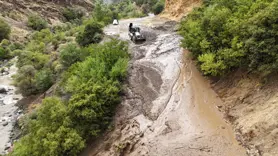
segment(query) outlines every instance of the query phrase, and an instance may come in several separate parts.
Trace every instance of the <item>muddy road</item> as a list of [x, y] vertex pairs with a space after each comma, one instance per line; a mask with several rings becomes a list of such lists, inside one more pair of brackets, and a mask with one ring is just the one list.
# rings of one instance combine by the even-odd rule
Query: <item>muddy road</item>
[[[114, 126], [101, 138], [86, 149], [82, 155], [95, 155], [102, 156], [123, 155], [138, 156], [142, 155], [147, 156], [235, 156], [245, 156], [245, 151], [238, 143], [231, 127], [222, 119], [222, 115], [218, 112], [217, 107], [221, 107], [222, 102], [210, 87], [209, 83], [200, 74], [192, 62], [188, 57], [188, 53], [180, 47], [181, 37], [174, 32], [175, 26], [175, 22], [166, 21], [157, 17], [144, 17], [146, 18], [122, 20], [118, 26], [109, 25], [104, 31], [107, 35], [120, 37], [119, 38], [130, 42], [130, 51], [132, 58], [129, 65], [128, 80], [123, 101], [119, 106], [115, 117]], [[129, 41], [127, 29], [130, 22], [137, 26], [141, 27], [143, 33], [148, 37], [146, 43], [136, 44]]]

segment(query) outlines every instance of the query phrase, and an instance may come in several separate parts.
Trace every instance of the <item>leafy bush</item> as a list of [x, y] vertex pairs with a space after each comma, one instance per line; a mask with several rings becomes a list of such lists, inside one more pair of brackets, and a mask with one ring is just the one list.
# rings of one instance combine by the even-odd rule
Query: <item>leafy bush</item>
[[[127, 50], [127, 43], [116, 40], [113, 40], [102, 45], [91, 45], [85, 48], [90, 54], [83, 62], [78, 62], [71, 66], [65, 74], [62, 80], [64, 90], [71, 95], [69, 101], [62, 102], [61, 100], [55, 97], [45, 99], [40, 107], [36, 110], [36, 114], [26, 122], [27, 126], [27, 134], [17, 142], [11, 155], [16, 156], [43, 155], [50, 155], [54, 156], [67, 155], [77, 155], [85, 146], [85, 142], [92, 138], [97, 136], [107, 128], [114, 114], [115, 107], [120, 101], [121, 83], [124, 79], [126, 75], [128, 55]], [[25, 77], [27, 79], [17, 78], [21, 81], [27, 81], [33, 84], [34, 79], [33, 76], [38, 75], [44, 81], [49, 79], [44, 77], [49, 74], [47, 70], [37, 75], [33, 66], [27, 66], [20, 69], [18, 76]], [[28, 92], [30, 88], [26, 88]]]
[[28, 17], [28, 21], [27, 25], [33, 29], [35, 30], [39, 30], [38, 31], [46, 28], [47, 26], [47, 22], [41, 17], [37, 15], [31, 15]]
[[152, 8], [153, 13], [156, 15], [160, 13], [164, 10], [164, 3], [160, 1], [158, 1]]
[[54, 78], [53, 80], [53, 75], [50, 69], [44, 69], [42, 70], [41, 70], [35, 74], [35, 80], [34, 78], [36, 88], [38, 91], [38, 93], [41, 93], [50, 88], [53, 84]]
[[84, 16], [84, 12], [81, 11], [83, 10], [72, 8], [65, 8], [62, 12], [63, 16], [65, 17], [67, 21], [73, 21], [77, 19], [79, 19], [79, 20]]
[[84, 50], [82, 50], [78, 47], [79, 46], [73, 43], [70, 43], [68, 44], [64, 47], [61, 49], [60, 54], [60, 61], [63, 66], [67, 68], [68, 67], [77, 62], [80, 61], [84, 60], [87, 55], [86, 51]]
[[93, 20], [92, 20], [85, 26], [84, 31], [79, 32], [79, 36], [78, 34], [76, 41], [82, 46], [86, 46], [92, 43], [99, 43], [101, 41], [103, 32], [102, 29], [103, 27], [104, 26], [99, 23]]
[[17, 66], [19, 67], [23, 67], [25, 65], [31, 65], [36, 69], [41, 69], [49, 62], [50, 58], [50, 56], [46, 54], [43, 54], [39, 52], [34, 51], [36, 52], [25, 50], [23, 50], [18, 53], [18, 57]]
[[9, 25], [1, 19], [0, 20], [0, 42], [4, 39], [8, 39], [11, 32], [11, 29]]
[[16, 156], [44, 155], [50, 155], [54, 156], [65, 155], [77, 155], [84, 146], [85, 142], [75, 129], [71, 128], [71, 123], [68, 117], [68, 111], [66, 105], [62, 103], [59, 99], [54, 97], [55, 98], [48, 98], [44, 100], [41, 106], [37, 111], [36, 119], [30, 119], [28, 126], [28, 132], [30, 132], [18, 141], [15, 145], [15, 147], [11, 155]]
[[209, 75], [222, 75], [236, 68], [244, 68], [251, 71], [260, 73], [264, 75], [271, 73], [276, 72], [278, 68], [278, 64], [277, 60], [278, 56], [276, 52], [278, 49], [276, 38], [278, 37], [277, 17], [278, 0], [273, 0], [265, 1], [257, 0], [253, 1], [249, 0], [233, 0], [229, 1], [225, 0], [211, 0], [205, 2], [201, 8], [196, 9], [190, 14], [189, 14], [181, 24], [180, 32], [184, 39], [182, 42], [182, 46], [192, 51], [194, 57], [198, 59], [202, 70]]
[[9, 47], [11, 51], [17, 50], [21, 50], [24, 49], [24, 45], [18, 42], [13, 42], [15, 43], [11, 43]]
[[43, 29], [39, 31], [35, 31], [32, 35], [32, 39], [33, 41], [42, 42], [45, 44], [50, 43], [53, 39], [54, 35], [53, 34], [48, 27], [47, 29]]
[[34, 77], [36, 72], [36, 69], [31, 65], [26, 65], [22, 67], [21, 67], [18, 72], [15, 76], [15, 84], [19, 89], [20, 92], [25, 96], [32, 95], [30, 94], [36, 93], [36, 89]]
[[4, 39], [0, 44], [0, 60], [7, 59], [11, 57], [10, 42], [8, 40]]

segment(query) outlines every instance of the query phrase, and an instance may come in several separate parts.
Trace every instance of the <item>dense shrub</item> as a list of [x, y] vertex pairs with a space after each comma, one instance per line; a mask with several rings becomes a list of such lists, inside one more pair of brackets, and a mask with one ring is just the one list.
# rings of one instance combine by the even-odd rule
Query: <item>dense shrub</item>
[[28, 17], [28, 21], [27, 25], [33, 29], [35, 30], [39, 30], [38, 31], [46, 28], [47, 26], [47, 22], [41, 17], [37, 15], [31, 15]]
[[277, 40], [278, 34], [276, 33], [278, 30], [277, 24], [278, 10], [278, 1], [276, 0], [263, 1], [259, 0], [233, 0], [229, 1], [225, 0], [212, 0], [210, 1], [206, 1], [201, 8], [196, 9], [190, 14], [189, 14], [181, 24], [180, 32], [184, 39], [182, 43], [182, 46], [192, 51], [194, 58], [197, 58], [205, 74], [212, 75], [222, 75], [236, 68], [244, 68], [254, 72], [258, 72], [264, 75], [271, 73], [276, 72], [278, 68], [278, 64], [277, 60], [278, 56], [277, 51], [278, 51]]
[[[64, 33], [62, 32], [53, 33], [48, 29], [43, 29], [40, 31], [35, 31], [31, 36], [30, 40], [23, 49], [21, 45], [12, 44], [8, 47], [11, 49], [22, 49], [20, 50], [14, 50], [12, 54], [18, 56], [17, 67], [19, 68], [19, 72], [16, 74], [15, 83], [18, 87], [22, 94], [26, 96], [33, 94], [37, 94], [42, 93], [51, 87], [57, 77], [60, 73], [56, 72], [60, 71], [58, 65], [54, 67], [53, 62], [55, 62], [57, 55], [55, 51], [55, 47], [64, 42]], [[30, 72], [29, 69], [33, 69]], [[55, 39], [55, 44], [53, 43]], [[30, 73], [32, 71], [31, 75]], [[28, 76], [25, 75], [28, 74]]]
[[82, 50], [78, 47], [79, 46], [73, 43], [70, 43], [68, 44], [60, 50], [60, 56], [59, 58], [62, 65], [67, 68], [68, 67], [77, 62], [80, 61], [84, 60], [87, 55], [88, 55], [86, 51], [87, 50]]
[[63, 155], [73, 155], [71, 156], [77, 155], [84, 146], [85, 142], [75, 129], [71, 128], [71, 122], [68, 116], [68, 111], [66, 105], [62, 103], [59, 99], [54, 97], [55, 98], [48, 98], [44, 100], [41, 106], [36, 113], [36, 118], [30, 120], [28, 124], [28, 134], [21, 138], [20, 141], [15, 144], [15, 147], [11, 155], [17, 156], [44, 155], [58, 156]]
[[19, 67], [23, 67], [25, 65], [31, 65], [36, 69], [41, 69], [49, 62], [50, 58], [50, 56], [46, 54], [45, 54], [35, 51], [34, 51], [23, 50], [18, 53], [18, 57], [17, 66]]
[[47, 69], [43, 69], [38, 72], [34, 75], [34, 79], [37, 92], [40, 93], [41, 93], [48, 89], [52, 86], [54, 81], [53, 77], [54, 77], [52, 72], [50, 71], [52, 70], [45, 68]]
[[11, 32], [11, 29], [9, 25], [1, 19], [0, 20], [0, 42], [4, 39], [8, 39]]
[[82, 10], [73, 8], [65, 8], [62, 12], [63, 16], [67, 19], [65, 20], [72, 22], [70, 21], [78, 20], [82, 20], [80, 19], [84, 16], [84, 12]]
[[26, 65], [22, 67], [21, 67], [18, 72], [15, 76], [15, 84], [18, 88], [21, 93], [25, 96], [27, 96], [37, 92], [36, 88], [35, 83], [34, 77], [36, 73], [36, 69], [31, 65]]
[[152, 12], [152, 13], [157, 14], [161, 13], [163, 11], [164, 7], [165, 0], [135, 0], [136, 4], [141, 7], [141, 8], [145, 14]]
[[0, 60], [7, 59], [11, 57], [11, 52], [10, 48], [11, 44], [8, 40], [4, 39], [0, 44]]
[[[48, 98], [44, 100], [42, 104], [38, 109], [35, 117], [28, 119], [27, 125], [27, 134], [17, 142], [11, 155], [18, 156], [41, 155], [50, 155], [54, 156], [67, 155], [77, 155], [85, 147], [85, 142], [94, 137], [98, 136], [101, 132], [107, 128], [114, 114], [115, 107], [120, 101], [120, 93], [122, 89], [121, 85], [126, 75], [128, 55], [127, 50], [127, 43], [116, 40], [113, 40], [102, 45], [91, 45], [85, 48], [91, 54], [82, 62], [78, 62], [71, 66], [65, 74], [62, 80], [64, 90], [71, 95], [69, 101], [63, 102], [57, 98]], [[20, 69], [19, 76], [26, 77], [23, 81], [27, 81], [34, 85], [32, 75], [39, 75], [34, 73], [34, 67], [29, 66]], [[46, 72], [38, 74], [45, 78], [48, 73]], [[27, 91], [31, 88], [28, 86]]]
[[162, 1], [158, 1], [152, 8], [152, 12], [156, 15], [160, 13], [164, 10], [164, 3]]
[[103, 33], [102, 27], [104, 26], [93, 20], [92, 20], [85, 26], [84, 31], [79, 32], [79, 36], [78, 34], [76, 41], [82, 46], [86, 46], [92, 43], [99, 43], [101, 41]]

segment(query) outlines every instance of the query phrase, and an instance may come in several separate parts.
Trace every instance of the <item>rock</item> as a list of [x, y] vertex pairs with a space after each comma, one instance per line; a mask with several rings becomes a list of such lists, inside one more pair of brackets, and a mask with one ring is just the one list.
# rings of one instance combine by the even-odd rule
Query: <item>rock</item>
[[18, 110], [17, 113], [20, 114], [23, 112], [22, 110]]
[[18, 97], [14, 97], [13, 100], [19, 100], [19, 98]]
[[5, 149], [3, 150], [7, 150], [10, 149], [11, 145], [12, 147], [11, 143], [7, 143], [5, 146]]
[[5, 122], [1, 125], [6, 126], [8, 125], [8, 122]]
[[6, 94], [8, 91], [6, 87], [2, 86], [0, 86], [0, 95], [1, 93], [4, 94], [2, 93]]
[[220, 109], [224, 106], [218, 105], [217, 108]]
[[8, 75], [9, 73], [10, 72], [6, 72], [6, 71], [1, 74], [3, 75]]

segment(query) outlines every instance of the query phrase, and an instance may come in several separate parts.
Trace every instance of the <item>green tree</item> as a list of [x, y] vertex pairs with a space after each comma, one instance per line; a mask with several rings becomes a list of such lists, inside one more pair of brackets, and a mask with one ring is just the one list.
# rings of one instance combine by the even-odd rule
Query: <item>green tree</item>
[[276, 0], [265, 1], [257, 0], [254, 1], [250, 0], [234, 0], [230, 1], [226, 0], [209, 0], [204, 3], [202, 7], [196, 9], [191, 13], [181, 22], [180, 33], [184, 38], [182, 42], [182, 46], [192, 51], [194, 58], [198, 58], [201, 68], [206, 74], [213, 75], [221, 75], [231, 71], [237, 68], [242, 68], [265, 75], [276, 72], [278, 68], [278, 56], [276, 52], [278, 49], [276, 38], [277, 38], [277, 24], [276, 19], [278, 15], [278, 1]]

